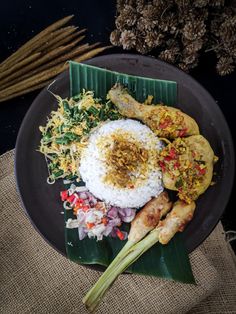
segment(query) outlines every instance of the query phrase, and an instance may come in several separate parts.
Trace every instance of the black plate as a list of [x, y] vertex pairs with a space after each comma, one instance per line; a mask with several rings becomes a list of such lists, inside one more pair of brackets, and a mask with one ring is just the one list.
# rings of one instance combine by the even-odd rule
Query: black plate
[[[90, 60], [86, 64], [93, 65], [124, 73], [162, 79], [178, 81], [178, 107], [195, 119], [199, 125], [201, 132], [209, 141], [219, 159], [215, 168], [217, 184], [208, 189], [205, 194], [201, 196], [197, 202], [197, 207], [194, 218], [184, 232], [184, 239], [188, 252], [193, 251], [211, 232], [219, 220], [225, 208], [230, 195], [233, 182], [234, 168], [234, 153], [232, 141], [229, 129], [223, 115], [215, 101], [201, 85], [188, 75], [173, 66], [150, 57], [126, 54], [115, 54], [98, 57]], [[21, 126], [16, 143], [15, 164], [17, 183], [24, 207], [33, 225], [44, 238], [56, 249], [63, 254], [66, 254], [64, 242], [64, 224], [62, 212], [63, 208], [59, 199], [59, 192], [63, 187], [62, 182], [58, 182], [53, 185], [46, 184], [47, 169], [44, 157], [37, 150], [40, 140], [39, 126], [46, 124], [46, 118], [52, 110], [57, 108], [57, 101], [45, 88], [33, 102]], [[69, 75], [67, 71], [58, 77], [52, 88], [53, 92], [63, 97], [69, 96]]]

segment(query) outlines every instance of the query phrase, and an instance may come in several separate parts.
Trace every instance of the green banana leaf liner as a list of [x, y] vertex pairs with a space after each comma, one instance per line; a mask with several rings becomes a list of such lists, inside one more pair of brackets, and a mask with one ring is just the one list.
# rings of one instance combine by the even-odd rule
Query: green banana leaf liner
[[[176, 82], [153, 79], [129, 75], [74, 62], [70, 62], [70, 87], [71, 96], [75, 96], [79, 94], [83, 88], [86, 90], [91, 90], [95, 92], [95, 97], [101, 98], [105, 101], [108, 90], [117, 82], [123, 83], [137, 100], [142, 101], [149, 95], [154, 95], [154, 103], [162, 102], [169, 105], [174, 105], [177, 100], [177, 86]], [[178, 233], [167, 245], [162, 245], [158, 243], [141, 256], [127, 271], [133, 273], [155, 276], [174, 280], [186, 283], [195, 283], [188, 255], [184, 246], [182, 234]], [[104, 237], [102, 241], [87, 238], [79, 240], [77, 229], [69, 229], [65, 228], [65, 241], [67, 253], [69, 259], [80, 264], [93, 264], [107, 266], [127, 242], [111, 237]], [[73, 218], [73, 213], [69, 210], [64, 210], [65, 221], [69, 218]], [[121, 229], [129, 232], [129, 224], [123, 224]]]

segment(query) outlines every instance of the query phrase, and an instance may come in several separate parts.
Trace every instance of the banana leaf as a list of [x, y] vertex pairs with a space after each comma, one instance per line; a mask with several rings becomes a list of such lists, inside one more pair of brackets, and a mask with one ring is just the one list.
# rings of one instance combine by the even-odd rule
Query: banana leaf
[[[128, 75], [74, 62], [70, 62], [70, 80], [71, 96], [75, 96], [80, 93], [83, 88], [87, 90], [93, 90], [98, 98], [106, 99], [107, 91], [117, 82], [124, 84], [132, 93], [135, 98], [142, 102], [148, 95], [153, 95], [155, 103], [162, 102], [173, 106], [177, 100], [177, 82], [152, 79]], [[167, 245], [156, 244], [139, 258], [127, 271], [133, 273], [155, 276], [174, 280], [186, 283], [195, 283], [188, 255], [184, 246], [183, 237], [179, 232]], [[126, 242], [112, 237], [107, 237], [100, 241], [87, 238], [79, 240], [77, 229], [69, 229], [65, 228], [65, 242], [68, 258], [77, 263], [83, 264], [108, 266]], [[69, 210], [64, 210], [65, 221], [69, 218], [73, 218], [73, 213]], [[125, 224], [121, 227], [128, 232], [129, 225]]]

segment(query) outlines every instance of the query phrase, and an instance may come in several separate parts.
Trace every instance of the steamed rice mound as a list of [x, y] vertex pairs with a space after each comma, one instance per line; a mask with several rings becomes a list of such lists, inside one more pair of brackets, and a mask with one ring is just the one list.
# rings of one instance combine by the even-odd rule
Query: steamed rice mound
[[91, 193], [108, 204], [124, 208], [129, 207], [133, 208], [141, 207], [147, 203], [151, 198], [160, 194], [163, 190], [161, 173], [157, 166], [157, 156], [162, 146], [160, 141], [148, 127], [135, 120], [128, 119], [124, 120], [110, 121], [103, 124], [91, 133], [87, 146], [84, 150], [81, 157], [79, 170], [82, 178]]

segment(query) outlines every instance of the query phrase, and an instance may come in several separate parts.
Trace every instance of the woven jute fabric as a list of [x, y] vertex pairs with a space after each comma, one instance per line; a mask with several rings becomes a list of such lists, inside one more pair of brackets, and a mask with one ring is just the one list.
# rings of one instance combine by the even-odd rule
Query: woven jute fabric
[[[73, 263], [58, 253], [45, 242], [32, 226], [22, 208], [16, 187], [13, 168], [13, 160], [14, 150], [0, 156], [0, 290], [0, 313], [88, 313], [82, 302], [82, 298], [99, 277], [100, 273]], [[224, 232], [220, 222], [205, 242], [190, 255], [192, 267], [197, 285], [183, 284], [156, 278], [137, 275], [121, 275], [108, 292], [104, 300], [98, 309], [98, 313], [127, 313], [131, 314], [170, 313], [236, 313], [236, 281], [235, 262], [233, 253], [224, 239]]]

